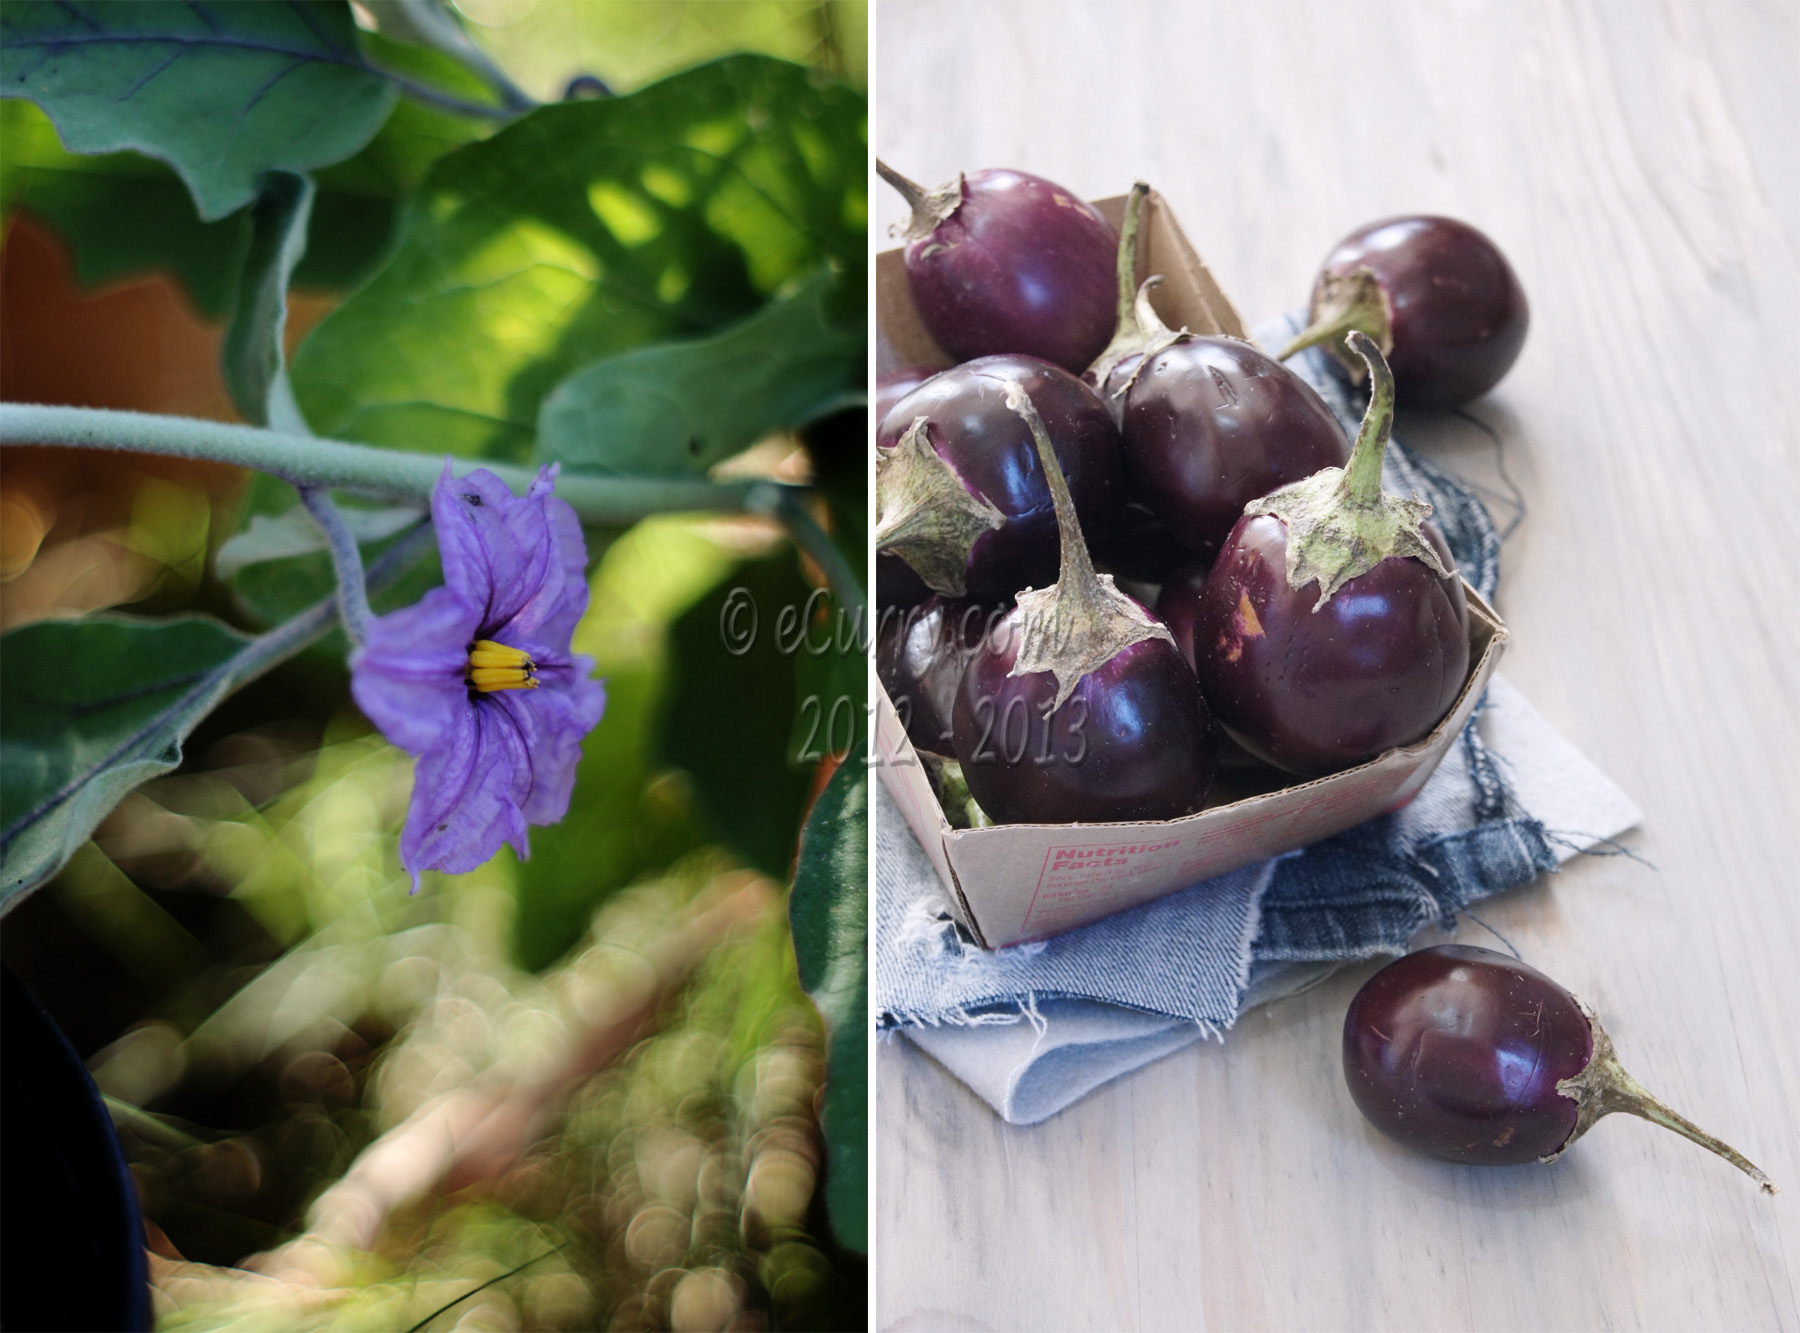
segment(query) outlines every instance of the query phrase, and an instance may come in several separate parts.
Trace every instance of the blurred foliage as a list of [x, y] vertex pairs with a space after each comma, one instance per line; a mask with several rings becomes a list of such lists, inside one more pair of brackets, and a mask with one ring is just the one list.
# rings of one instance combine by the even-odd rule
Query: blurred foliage
[[0, 709], [9, 719], [0, 748], [0, 907], [62, 866], [115, 804], [135, 786], [174, 769], [182, 759], [182, 741], [229, 689], [228, 667], [249, 640], [228, 627], [201, 617], [144, 620], [96, 617], [77, 621], [46, 621], [0, 637]]
[[[702, 474], [772, 432], [791, 430], [862, 400], [867, 340], [862, 292], [850, 303], [833, 275], [822, 272], [790, 295], [772, 300], [752, 316], [708, 338], [650, 345], [599, 359], [566, 379], [546, 397], [538, 419], [537, 455], [578, 470], [621, 475]], [[833, 316], [832, 305], [852, 305], [857, 320], [842, 326]]]
[[855, 1250], [867, 1249], [867, 1160], [868, 1140], [866, 1043], [869, 1035], [868, 971], [868, 769], [853, 759], [840, 765], [811, 812], [801, 842], [788, 910], [800, 980], [824, 1017], [829, 1042], [828, 1077], [821, 1117], [831, 1159], [827, 1198], [834, 1233]]
[[522, 88], [542, 101], [557, 100], [573, 78], [585, 74], [598, 77], [620, 94], [725, 51], [760, 52], [817, 68], [859, 90], [867, 86], [868, 8], [857, 0], [759, 0], [749, 3], [718, 3], [714, 0], [670, 0], [650, 5], [637, 0], [459, 0], [455, 7], [469, 22], [474, 39], [497, 57]]
[[[708, 829], [757, 868], [783, 880], [789, 876], [811, 777], [791, 747], [796, 715], [794, 655], [783, 651], [774, 634], [778, 612], [805, 605], [813, 589], [800, 577], [794, 553], [784, 550], [743, 564], [675, 622], [670, 633], [674, 651], [658, 731], [661, 758], [691, 775], [697, 808]], [[748, 606], [751, 621], [733, 621], [731, 608]], [[736, 636], [743, 625], [754, 625], [748, 644]]]
[[797, 67], [755, 56], [735, 56], [680, 74], [624, 98], [546, 106], [439, 161], [411, 205], [402, 240], [382, 272], [313, 331], [293, 358], [292, 374], [301, 409], [317, 434], [396, 447], [518, 460], [530, 453], [541, 400], [565, 376], [600, 356], [672, 338], [704, 334], [751, 313], [783, 284], [831, 260], [851, 274], [866, 262], [865, 123], [860, 98]]

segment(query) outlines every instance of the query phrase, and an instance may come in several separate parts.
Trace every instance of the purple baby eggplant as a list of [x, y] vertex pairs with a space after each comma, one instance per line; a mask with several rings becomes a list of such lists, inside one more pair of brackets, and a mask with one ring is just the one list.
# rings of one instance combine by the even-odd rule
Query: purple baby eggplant
[[907, 366], [878, 376], [874, 405], [873, 419], [877, 427], [895, 405], [914, 390], [941, 371], [942, 367]]
[[1024, 356], [993, 356], [968, 362], [934, 376], [892, 408], [877, 434], [877, 552], [902, 558], [930, 588], [942, 595], [996, 603], [1010, 601], [1021, 588], [1051, 582], [1058, 567], [1057, 521], [1052, 496], [1029, 428], [1007, 405], [1008, 393], [1015, 385], [1027, 394], [1046, 427], [1082, 521], [1104, 531], [1118, 509], [1122, 483], [1117, 432], [1095, 394], [1075, 376], [1044, 361]]
[[[1128, 196], [1117, 254], [1117, 327], [1112, 340], [1081, 378], [1096, 391], [1116, 425], [1123, 423], [1125, 389], [1136, 366], [1153, 347], [1153, 334], [1145, 329], [1138, 312], [1137, 251], [1142, 206], [1151, 187], [1138, 180]], [[1172, 534], [1152, 505], [1129, 492], [1113, 524], [1090, 532], [1098, 561], [1112, 572], [1141, 582], [1160, 583], [1193, 556]], [[1146, 285], [1162, 281], [1155, 276]]]
[[1080, 374], [1106, 345], [1114, 329], [1114, 263], [1117, 235], [1101, 215], [1080, 197], [1046, 179], [1009, 169], [982, 170], [962, 176], [935, 190], [925, 190], [877, 160], [879, 174], [905, 197], [913, 212], [905, 234], [904, 264], [913, 301], [926, 330], [955, 361], [1010, 352], [1038, 357]]
[[[1157, 512], [1175, 539], [1204, 560], [1213, 558], [1248, 502], [1327, 467], [1343, 467], [1350, 450], [1341, 428], [1320, 397], [1291, 371], [1247, 342], [1225, 337], [1195, 337], [1182, 333], [1156, 339], [1131, 375], [1123, 417], [1128, 493]], [[1162, 327], [1146, 299], [1140, 299], [1140, 322], [1153, 331]]]
[[944, 755], [952, 755], [951, 720], [955, 697], [967, 664], [1005, 613], [1005, 609], [931, 596], [908, 610], [882, 615], [876, 646], [876, 672], [915, 748]]
[[953, 713], [953, 741], [964, 779], [981, 810], [1000, 823], [1062, 823], [1162, 820], [1200, 809], [1216, 765], [1216, 748], [1198, 683], [1164, 627], [1093, 568], [1049, 435], [1028, 397], [1015, 384], [1006, 401], [1028, 424], [1053, 496], [1061, 534], [1061, 577], [1048, 590], [1020, 592], [1017, 606], [987, 638], [963, 674]]
[[1444, 539], [1425, 521], [1431, 506], [1381, 491], [1381, 467], [1392, 419], [1393, 383], [1372, 341], [1352, 331], [1351, 344], [1369, 360], [1372, 388], [1370, 404], [1347, 468], [1329, 468], [1253, 502], [1233, 527], [1193, 609], [1193, 650], [1200, 681], [1219, 721], [1249, 752], [1284, 770], [1309, 777], [1344, 769], [1424, 738], [1449, 710], [1461, 691], [1469, 662], [1468, 613], [1462, 586]]
[[1362, 383], [1364, 367], [1343, 340], [1350, 329], [1359, 329], [1375, 341], [1391, 367], [1399, 403], [1404, 407], [1451, 408], [1471, 400], [1498, 384], [1518, 356], [1528, 329], [1529, 313], [1523, 290], [1506, 258], [1488, 237], [1470, 225], [1443, 216], [1396, 217], [1364, 226], [1340, 241], [1321, 266], [1313, 290], [1308, 329], [1280, 354], [1284, 360], [1306, 346], [1323, 345], [1331, 354], [1335, 368], [1353, 383]]
[[1553, 1161], [1605, 1114], [1624, 1110], [1676, 1131], [1732, 1162], [1772, 1194], [1776, 1187], [1743, 1156], [1656, 1101], [1623, 1069], [1593, 1012], [1553, 979], [1504, 954], [1473, 946], [1442, 945], [1410, 953], [1376, 972], [1352, 999], [1342, 1028], [1345, 1079], [1358, 1108], [1382, 1133], [1425, 1154], [1469, 1165], [1498, 1166]]

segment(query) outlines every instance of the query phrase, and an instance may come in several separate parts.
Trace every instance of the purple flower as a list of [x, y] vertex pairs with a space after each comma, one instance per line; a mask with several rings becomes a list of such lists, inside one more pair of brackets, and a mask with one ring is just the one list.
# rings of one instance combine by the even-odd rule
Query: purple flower
[[373, 620], [366, 641], [351, 657], [352, 693], [359, 707], [392, 743], [418, 758], [410, 809], [400, 841], [401, 859], [417, 890], [422, 869], [465, 872], [487, 861], [507, 841], [522, 859], [528, 855], [527, 825], [555, 823], [567, 812], [582, 740], [602, 716], [605, 699], [602, 683], [590, 679], [592, 659], [571, 654], [571, 635], [587, 604], [584, 539], [572, 508], [552, 494], [557, 469], [542, 469], [523, 499], [486, 469], [454, 478], [448, 459], [431, 501], [446, 582], [414, 606]]

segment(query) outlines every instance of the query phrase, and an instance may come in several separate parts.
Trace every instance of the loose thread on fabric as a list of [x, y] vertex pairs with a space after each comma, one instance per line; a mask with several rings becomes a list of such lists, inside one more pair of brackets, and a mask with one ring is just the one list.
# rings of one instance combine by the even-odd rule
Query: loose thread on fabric
[[1463, 909], [1463, 915], [1499, 940], [1511, 955], [1520, 962], [1524, 962], [1523, 956], [1511, 940], [1465, 905]]
[[[1508, 490], [1507, 498], [1514, 514], [1499, 536], [1499, 541], [1503, 544], [1512, 536], [1528, 514], [1529, 509], [1521, 489], [1506, 470], [1504, 438], [1495, 426], [1465, 408], [1459, 407], [1453, 410], [1455, 416], [1476, 428], [1489, 438], [1494, 447], [1496, 470]], [[1472, 483], [1466, 483], [1473, 489], [1479, 489]]]
[[[1660, 867], [1642, 854], [1609, 837], [1603, 837], [1575, 830], [1556, 830], [1544, 829], [1544, 835], [1548, 841], [1567, 848], [1580, 855], [1598, 857], [1624, 856], [1660, 874]], [[1596, 850], [1596, 845], [1604, 844], [1609, 850]]]

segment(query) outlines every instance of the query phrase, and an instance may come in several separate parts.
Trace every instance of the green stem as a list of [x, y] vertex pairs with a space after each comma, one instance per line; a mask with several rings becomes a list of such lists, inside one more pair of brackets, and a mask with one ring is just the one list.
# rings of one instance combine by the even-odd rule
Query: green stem
[[819, 566], [840, 605], [859, 618], [866, 609], [862, 583], [848, 562], [807, 508], [799, 493], [792, 488], [762, 482], [763, 489], [753, 492], [746, 506], [751, 512], [762, 513], [781, 522], [795, 544]]
[[924, 206], [928, 192], [921, 186], [895, 171], [878, 157], [875, 163], [877, 171], [881, 178], [900, 193], [907, 204], [916, 212]]
[[339, 613], [348, 638], [354, 647], [360, 647], [366, 639], [369, 624], [374, 615], [369, 604], [359, 544], [327, 491], [313, 488], [302, 488], [299, 493], [303, 503], [327, 539], [337, 579]]
[[1359, 330], [1352, 329], [1347, 335], [1348, 346], [1368, 365], [1370, 400], [1340, 485], [1340, 492], [1348, 506], [1364, 509], [1379, 506], [1382, 494], [1382, 471], [1385, 452], [1391, 431], [1394, 401], [1394, 382], [1390, 369], [1371, 338]]
[[[299, 488], [345, 489], [397, 500], [428, 501], [443, 469], [443, 457], [281, 433], [249, 426], [172, 416], [85, 408], [0, 403], [0, 444], [76, 447], [146, 453], [225, 463], [266, 472]], [[564, 475], [556, 489], [585, 523], [598, 524], [628, 523], [653, 514], [676, 512], [747, 512], [753, 491], [773, 484], [759, 481], [717, 482], [690, 478], [650, 479]], [[455, 460], [458, 473], [486, 467], [519, 493], [533, 480], [533, 470], [484, 460]]]
[[1137, 240], [1140, 226], [1141, 203], [1151, 188], [1142, 180], [1134, 182], [1128, 197], [1116, 259], [1117, 282], [1118, 286], [1117, 313], [1120, 330], [1133, 318], [1138, 286], [1136, 275]]

